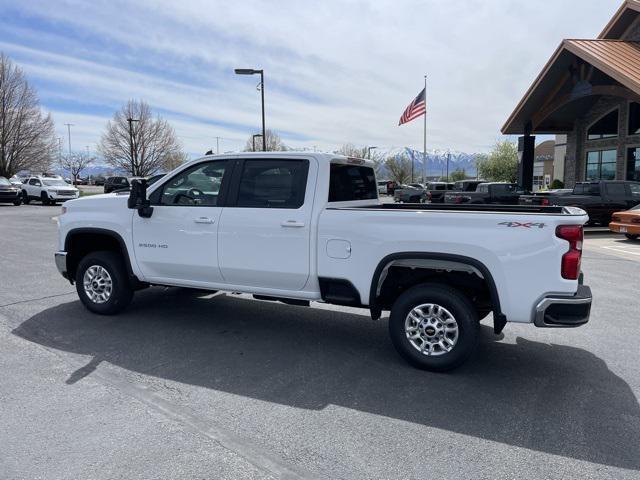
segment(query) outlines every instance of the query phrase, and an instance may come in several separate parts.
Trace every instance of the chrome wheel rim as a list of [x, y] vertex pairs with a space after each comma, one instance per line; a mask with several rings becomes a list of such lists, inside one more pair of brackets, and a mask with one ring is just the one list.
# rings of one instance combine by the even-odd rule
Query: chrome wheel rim
[[83, 279], [84, 290], [87, 296], [93, 303], [100, 304], [107, 302], [112, 294], [113, 286], [111, 277], [108, 271], [103, 267], [99, 265], [93, 265], [86, 270]]
[[407, 339], [414, 349], [427, 356], [440, 356], [451, 352], [457, 343], [459, 336], [459, 328], [455, 317], [445, 308], [437, 304], [428, 303], [414, 307], [407, 316], [405, 322], [405, 331]]

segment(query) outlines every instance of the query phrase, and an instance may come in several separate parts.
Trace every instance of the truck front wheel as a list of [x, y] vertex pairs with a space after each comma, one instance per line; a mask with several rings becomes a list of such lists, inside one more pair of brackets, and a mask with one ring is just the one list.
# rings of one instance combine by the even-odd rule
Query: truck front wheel
[[389, 330], [392, 342], [400, 355], [412, 365], [421, 369], [440, 372], [450, 370], [462, 364], [474, 351], [478, 342], [479, 332], [479, 323], [476, 311], [472, 303], [460, 291], [445, 285], [423, 284], [412, 287], [399, 296], [392, 308], [389, 323]]
[[75, 278], [76, 288], [80, 299], [87, 309], [95, 313], [105, 315], [112, 315], [118, 313], [128, 306], [133, 296], [133, 290], [122, 257], [116, 253], [109, 251], [99, 251], [87, 254], [80, 262], [77, 269]]

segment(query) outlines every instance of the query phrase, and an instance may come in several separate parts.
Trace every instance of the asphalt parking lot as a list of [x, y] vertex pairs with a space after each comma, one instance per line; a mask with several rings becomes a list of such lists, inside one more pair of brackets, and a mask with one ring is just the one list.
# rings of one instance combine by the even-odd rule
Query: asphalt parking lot
[[79, 303], [73, 287], [56, 273], [52, 254], [56, 247], [56, 225], [51, 219], [61, 208], [32, 205], [17, 207], [0, 205], [0, 375], [0, 479], [205, 478], [209, 479], [306, 478], [344, 479], [521, 478], [640, 479], [640, 313], [640, 245], [604, 232], [588, 235], [582, 269], [595, 297], [590, 324], [575, 330], [546, 330], [508, 324], [502, 336], [494, 336], [487, 321], [480, 348], [468, 364], [450, 374], [433, 374], [412, 369], [397, 356], [387, 337], [386, 321], [372, 322], [363, 311], [319, 305], [310, 308], [285, 306], [234, 295], [210, 295], [186, 290], [155, 287], [138, 293], [130, 308], [120, 316], [105, 318], [90, 314]]

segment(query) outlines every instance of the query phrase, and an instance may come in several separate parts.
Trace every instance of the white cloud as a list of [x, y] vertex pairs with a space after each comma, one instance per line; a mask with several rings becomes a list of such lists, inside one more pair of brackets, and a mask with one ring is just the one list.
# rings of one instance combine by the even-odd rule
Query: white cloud
[[217, 2], [193, 0], [174, 2], [57, 2], [27, 0], [6, 9], [39, 21], [13, 28], [11, 40], [0, 36], [0, 48], [16, 59], [41, 88], [42, 103], [55, 103], [54, 114], [62, 135], [66, 120], [74, 124], [79, 143], [94, 144], [110, 115], [84, 115], [73, 113], [72, 102], [98, 107], [115, 109], [129, 98], [144, 98], [173, 122], [188, 151], [200, 152], [214, 145], [216, 135], [226, 137], [236, 149], [251, 132], [259, 128], [259, 97], [254, 88], [257, 78], [235, 77], [233, 67], [263, 67], [266, 72], [267, 126], [296, 135], [286, 141], [295, 146], [316, 146], [331, 150], [345, 142], [389, 147], [403, 145], [422, 148], [422, 126], [420, 121], [397, 128], [397, 120], [405, 107], [421, 88], [424, 73], [428, 73], [428, 147], [471, 151], [486, 150], [499, 134], [500, 126], [563, 37], [595, 37], [616, 9], [620, 1], [578, 0], [543, 2], [497, 0], [336, 2], [256, 1]]

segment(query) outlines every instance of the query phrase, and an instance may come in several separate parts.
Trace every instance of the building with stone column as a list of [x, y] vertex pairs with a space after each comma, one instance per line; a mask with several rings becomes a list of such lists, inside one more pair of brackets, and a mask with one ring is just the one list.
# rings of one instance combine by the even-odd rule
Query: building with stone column
[[[502, 128], [504, 134], [531, 136], [545, 134], [556, 134], [554, 177], [563, 181], [566, 187], [571, 187], [578, 181], [608, 179], [640, 181], [640, 0], [626, 0], [607, 25], [597, 39], [567, 39], [563, 41], [517, 106]], [[533, 168], [533, 154], [528, 154], [529, 162], [524, 168]]]

